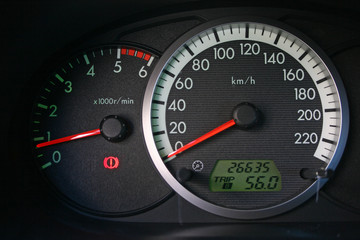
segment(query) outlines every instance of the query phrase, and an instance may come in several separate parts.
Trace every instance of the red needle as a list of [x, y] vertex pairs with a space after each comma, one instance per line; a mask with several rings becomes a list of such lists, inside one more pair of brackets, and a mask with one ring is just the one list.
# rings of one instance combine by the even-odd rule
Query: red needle
[[38, 144], [36, 147], [39, 148], [56, 144], [70, 141], [87, 137], [98, 135], [100, 134], [100, 129], [96, 129], [94, 130], [93, 130], [77, 134], [61, 138]]
[[170, 158], [177, 155], [190, 148], [211, 137], [233, 126], [236, 124], [234, 120], [233, 119], [229, 121], [216, 128], [200, 137], [193, 141], [185, 145], [167, 156], [167, 158]]

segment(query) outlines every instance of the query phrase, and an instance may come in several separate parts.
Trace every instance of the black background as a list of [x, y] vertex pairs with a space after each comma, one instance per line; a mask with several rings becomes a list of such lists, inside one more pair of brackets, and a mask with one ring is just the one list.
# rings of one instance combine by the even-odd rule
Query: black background
[[[122, 24], [143, 18], [184, 9], [188, 10], [219, 5], [226, 6], [234, 5], [247, 6], [273, 7], [310, 10], [324, 12], [335, 18], [342, 16], [358, 19], [360, 11], [355, 1], [238, 1], [234, 2], [212, 1], [175, 1], [171, 0], [153, 1], [103, 1], [99, 0], [93, 1], [22, 1], [0, 1], [0, 78], [1, 84], [0, 91], [1, 131], [1, 216], [0, 239], [120, 239], [152, 237], [159, 239], [167, 239], [172, 236], [199, 237], [243, 236], [254, 239], [263, 237], [277, 239], [289, 237], [315, 239], [319, 238], [358, 239], [359, 222], [352, 222], [341, 225], [346, 230], [338, 231], [339, 224], [324, 224], [318, 223], [304, 224], [240, 225], [234, 226], [211, 225], [183, 226], [185, 225], [166, 226], [155, 224], [141, 225], [142, 228], [135, 224], [104, 223], [94, 219], [79, 220], [77, 225], [66, 224], [52, 217], [52, 211], [45, 213], [41, 205], [28, 200], [42, 195], [33, 191], [33, 183], [28, 181], [32, 175], [36, 175], [33, 164], [17, 157], [18, 153], [26, 151], [21, 144], [16, 145], [17, 140], [21, 142], [26, 134], [11, 131], [15, 127], [21, 129], [25, 126], [16, 126], [18, 118], [28, 118], [29, 114], [24, 106], [30, 93], [28, 87], [39, 69], [58, 56], [62, 55], [101, 29], [105, 26], [110, 27], [114, 24]], [[359, 81], [356, 86], [347, 86], [354, 95], [359, 88]], [[353, 111], [355, 121], [359, 119], [358, 108]], [[356, 146], [352, 146], [353, 151], [357, 151]], [[96, 230], [88, 228], [96, 225]], [[183, 234], [177, 234], [180, 228]], [[74, 214], [74, 219], [80, 218]], [[352, 56], [355, 61], [357, 56]]]

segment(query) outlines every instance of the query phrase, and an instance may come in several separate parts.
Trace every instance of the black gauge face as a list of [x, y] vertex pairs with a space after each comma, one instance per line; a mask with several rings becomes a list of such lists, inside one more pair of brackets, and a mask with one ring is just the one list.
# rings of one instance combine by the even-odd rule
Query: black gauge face
[[71, 58], [65, 62], [51, 74], [40, 91], [38, 98], [34, 104], [31, 128], [35, 159], [44, 174], [60, 195], [74, 206], [95, 214], [108, 215], [121, 215], [134, 213], [152, 206], [165, 198], [170, 192], [156, 172], [148, 158], [142, 139], [141, 120], [141, 104], [146, 85], [151, 71], [158, 59], [155, 55], [141, 49], [124, 46], [110, 46], [90, 50]]
[[180, 195], [201, 208], [220, 215], [237, 218], [261, 218], [281, 213], [301, 203], [315, 193], [317, 186], [323, 185], [326, 173], [335, 168], [342, 152], [347, 133], [348, 124], [346, 97], [338, 76], [325, 57], [321, 55], [312, 44], [282, 28], [271, 25], [253, 22], [231, 22], [226, 24], [209, 23], [192, 31], [179, 40], [166, 52], [155, 70], [145, 96], [143, 111], [145, 137], [154, 162], [160, 172], [167, 181]]
[[[197, 193], [201, 198], [213, 203], [238, 209], [258, 209], [281, 203], [303, 191], [313, 183], [313, 179], [303, 179], [299, 173], [303, 168], [318, 169], [325, 168], [327, 164], [323, 159], [317, 159], [313, 156], [317, 148], [321, 134], [323, 117], [320, 98], [313, 81], [301, 64], [289, 54], [270, 45], [259, 41], [240, 40], [216, 44], [201, 52], [187, 64], [177, 76], [177, 82], [185, 81], [183, 90], [174, 83], [168, 95], [166, 110], [166, 124], [169, 142], [174, 151], [234, 118], [235, 111], [239, 111], [238, 116], [239, 123], [211, 138], [178, 156], [166, 164], [174, 176], [181, 169], [188, 169], [195, 172], [191, 180], [184, 182], [184, 186]], [[266, 159], [274, 161], [274, 166], [281, 174], [268, 174], [267, 164], [263, 163]], [[284, 79], [289, 72], [294, 74], [292, 82]], [[306, 90], [302, 100], [296, 100], [300, 95], [296, 91]], [[202, 167], [197, 169], [191, 165], [202, 162]], [[236, 185], [243, 186], [241, 191], [236, 191]], [[209, 184], [218, 187], [209, 189]], [[202, 191], [205, 187], [209, 191]]]

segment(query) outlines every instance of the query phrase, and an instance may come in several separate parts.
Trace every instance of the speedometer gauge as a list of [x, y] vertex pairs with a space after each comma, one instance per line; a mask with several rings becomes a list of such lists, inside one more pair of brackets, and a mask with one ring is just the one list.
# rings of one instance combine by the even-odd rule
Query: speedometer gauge
[[300, 204], [315, 194], [326, 181], [331, 172], [336, 168], [345, 146], [348, 128], [348, 109], [346, 95], [339, 76], [326, 55], [310, 40], [298, 32], [279, 23], [266, 20], [240, 21], [236, 19], [223, 19], [202, 25], [190, 31], [169, 47], [159, 62], [150, 79], [145, 96], [143, 110], [143, 124], [146, 143], [153, 161], [162, 176], [177, 193], [195, 205], [205, 210], [222, 216], [244, 219], [252, 219], [272, 216], [286, 211]]

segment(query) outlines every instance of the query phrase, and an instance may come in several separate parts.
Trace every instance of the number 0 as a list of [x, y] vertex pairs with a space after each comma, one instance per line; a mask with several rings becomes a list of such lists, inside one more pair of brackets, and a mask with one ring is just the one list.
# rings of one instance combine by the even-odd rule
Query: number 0
[[58, 151], [54, 151], [52, 155], [52, 159], [54, 163], [59, 163], [61, 160], [61, 153]]

